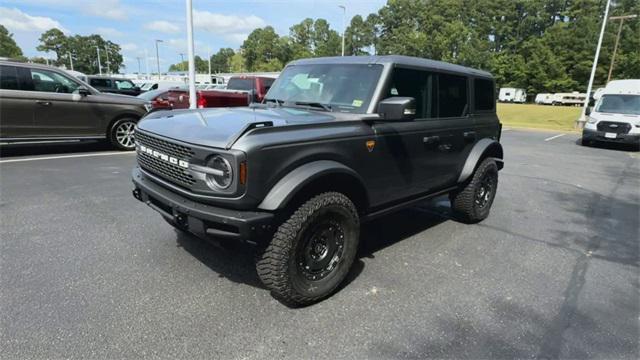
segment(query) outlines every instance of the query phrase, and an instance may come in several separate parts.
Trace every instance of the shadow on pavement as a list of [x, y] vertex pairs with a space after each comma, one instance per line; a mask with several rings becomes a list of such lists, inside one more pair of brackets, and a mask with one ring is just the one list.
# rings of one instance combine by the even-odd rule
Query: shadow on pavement
[[638, 146], [631, 145], [627, 144], [610, 142], [592, 142], [587, 145], [582, 145], [582, 138], [578, 138], [575, 143], [581, 146], [586, 146], [594, 148], [606, 149], [611, 150], [631, 152], [638, 151], [640, 150]]
[[105, 141], [84, 141], [82, 142], [77, 142], [61, 143], [42, 145], [17, 144], [13, 145], [4, 145], [0, 146], [0, 158], [16, 157], [21, 156], [48, 155], [56, 155], [74, 153], [94, 152], [103, 151], [118, 151], [112, 145]]
[[[346, 286], [358, 277], [364, 268], [363, 257], [374, 257], [375, 253], [383, 249], [443, 222], [447, 220], [446, 210], [443, 212], [441, 203], [430, 202], [414, 208], [410, 208], [381, 218], [362, 226], [358, 256], [345, 280], [340, 286], [338, 291]], [[260, 288], [264, 288], [255, 271], [255, 247], [234, 244], [216, 243], [203, 240], [184, 232], [176, 230], [177, 238], [177, 246], [181, 247], [205, 265], [222, 277], [234, 282], [241, 283]]]

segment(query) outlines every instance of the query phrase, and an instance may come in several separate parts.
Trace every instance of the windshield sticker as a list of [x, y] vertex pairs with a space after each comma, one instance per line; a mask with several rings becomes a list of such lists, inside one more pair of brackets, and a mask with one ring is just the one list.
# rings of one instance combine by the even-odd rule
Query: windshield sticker
[[352, 105], [352, 106], [357, 107], [361, 107], [363, 103], [363, 101], [361, 100], [355, 99], [357, 100], [353, 100]]

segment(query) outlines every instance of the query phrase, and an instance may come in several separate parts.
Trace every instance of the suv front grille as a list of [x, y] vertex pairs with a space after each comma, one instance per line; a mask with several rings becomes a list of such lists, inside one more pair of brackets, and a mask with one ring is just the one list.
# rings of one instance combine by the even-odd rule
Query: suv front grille
[[[196, 179], [182, 167], [162, 160], [142, 152], [138, 151], [137, 156], [138, 162], [141, 167], [146, 170], [178, 185], [189, 188], [196, 183]], [[189, 162], [194, 155], [194, 153], [190, 147], [176, 144], [144, 134], [136, 131], [135, 138], [137, 143], [158, 151], [175, 158]]]
[[631, 125], [627, 123], [617, 122], [600, 121], [597, 126], [597, 130], [600, 131], [613, 133], [620, 134], [628, 134], [631, 129]]
[[190, 147], [172, 143], [164, 140], [160, 139], [138, 132], [136, 132], [135, 137], [136, 141], [141, 144], [162, 152], [166, 154], [180, 159], [187, 160], [194, 156], [194, 153]]

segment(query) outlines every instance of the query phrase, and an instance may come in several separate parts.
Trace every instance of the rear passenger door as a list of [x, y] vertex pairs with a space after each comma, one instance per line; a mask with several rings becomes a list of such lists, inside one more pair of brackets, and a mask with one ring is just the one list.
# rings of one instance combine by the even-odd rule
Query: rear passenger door
[[21, 76], [26, 69], [19, 67], [8, 65], [0, 65], [0, 138], [15, 138], [35, 136], [37, 132], [34, 128], [34, 107], [35, 103], [30, 93], [21, 90]]

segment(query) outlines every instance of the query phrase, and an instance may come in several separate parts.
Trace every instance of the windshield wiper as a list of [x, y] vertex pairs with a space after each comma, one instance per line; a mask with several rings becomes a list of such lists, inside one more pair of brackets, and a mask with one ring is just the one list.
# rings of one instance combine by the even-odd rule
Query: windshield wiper
[[295, 105], [299, 105], [313, 107], [321, 108], [327, 111], [331, 112], [332, 111], [332, 107], [330, 105], [318, 102], [309, 102], [298, 101], [294, 102]]
[[279, 106], [283, 104], [284, 104], [284, 100], [273, 98], [265, 98], [265, 103], [272, 102], [276, 103]]

